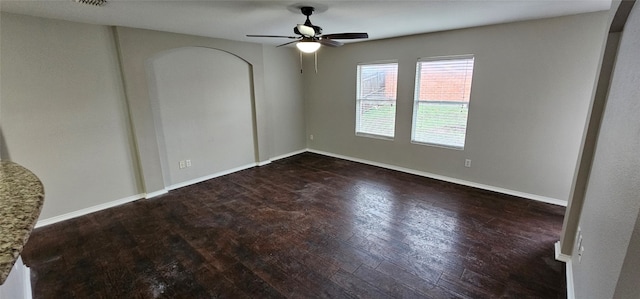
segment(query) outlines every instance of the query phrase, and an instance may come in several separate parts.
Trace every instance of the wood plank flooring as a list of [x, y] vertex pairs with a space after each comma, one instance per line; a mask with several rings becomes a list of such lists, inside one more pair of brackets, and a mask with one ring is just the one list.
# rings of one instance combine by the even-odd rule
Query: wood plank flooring
[[34, 298], [413, 298], [565, 298], [564, 265], [554, 260], [553, 243], [559, 239], [564, 211], [561, 207], [462, 186], [310, 153], [299, 155], [176, 190], [157, 198], [138, 201], [35, 230], [25, 248], [23, 258], [32, 271]]

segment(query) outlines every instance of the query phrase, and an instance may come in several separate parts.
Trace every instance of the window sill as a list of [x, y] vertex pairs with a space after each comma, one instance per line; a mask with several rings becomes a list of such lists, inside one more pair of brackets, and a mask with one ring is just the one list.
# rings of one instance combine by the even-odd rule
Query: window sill
[[365, 133], [356, 132], [356, 136], [360, 137], [364, 137], [376, 139], [380, 139], [384, 140], [393, 141], [395, 137], [391, 137], [380, 135], [371, 134]]
[[464, 151], [464, 146], [462, 147], [458, 147], [447, 145], [432, 143], [416, 141], [412, 140], [411, 143], [413, 144], [427, 146], [442, 148], [449, 149]]

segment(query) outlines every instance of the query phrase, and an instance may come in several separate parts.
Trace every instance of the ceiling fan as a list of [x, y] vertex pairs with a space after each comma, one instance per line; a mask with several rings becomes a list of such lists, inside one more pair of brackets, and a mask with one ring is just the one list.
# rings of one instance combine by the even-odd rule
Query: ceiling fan
[[304, 24], [299, 24], [292, 29], [297, 36], [260, 35], [247, 35], [247, 37], [259, 37], [282, 38], [294, 39], [296, 40], [279, 45], [279, 47], [295, 43], [297, 48], [301, 51], [307, 53], [313, 53], [319, 49], [321, 45], [332, 47], [338, 47], [343, 45], [343, 43], [335, 40], [340, 39], [361, 39], [368, 38], [368, 33], [344, 33], [322, 34], [322, 28], [311, 23], [309, 17], [315, 11], [315, 7], [305, 6], [300, 8], [302, 14], [306, 16], [306, 20]]

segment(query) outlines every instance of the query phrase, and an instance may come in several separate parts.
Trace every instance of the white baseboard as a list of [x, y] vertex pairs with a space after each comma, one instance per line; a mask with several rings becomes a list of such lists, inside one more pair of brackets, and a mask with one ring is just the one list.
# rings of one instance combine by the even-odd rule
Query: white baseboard
[[274, 161], [290, 157], [296, 155], [304, 153], [308, 151], [309, 151], [309, 149], [305, 149], [307, 148], [300, 150], [277, 156], [270, 158], [270, 161]]
[[104, 203], [61, 215], [37, 221], [35, 228], [41, 227], [49, 225], [81, 216], [120, 205], [144, 198], [143, 194], [136, 195], [113, 201]]
[[162, 195], [166, 194], [169, 192], [165, 189], [161, 189], [163, 190], [153, 191], [155, 192], [146, 193], [144, 197], [146, 199], [148, 199]]
[[274, 161], [278, 160], [292, 156], [303, 153], [309, 151], [307, 149], [300, 150], [273, 157], [268, 160], [242, 166], [234, 168], [213, 174], [180, 183], [172, 185], [166, 188], [169, 190], [172, 190], [194, 184], [211, 179], [243, 170], [257, 166], [264, 166], [269, 164]]
[[352, 161], [375, 166], [430, 178], [467, 186], [505, 194], [534, 200], [561, 206], [567, 206], [567, 201], [541, 196], [508, 189], [458, 179], [422, 171], [406, 168], [388, 164], [357, 158], [322, 151], [311, 149], [306, 150], [310, 152], [333, 157]]
[[573, 278], [572, 264], [571, 260], [571, 256], [561, 253], [561, 245], [559, 240], [554, 245], [555, 259], [561, 262], [565, 263], [566, 273], [566, 279], [567, 299], [575, 299], [575, 292]]
[[233, 173], [239, 171], [254, 167], [258, 165], [257, 163], [253, 163], [245, 165], [226, 170], [216, 173], [198, 178], [183, 182], [172, 185], [166, 188], [168, 190], [174, 190], [183, 187], [191, 185], [204, 181], [218, 177]]
[[24, 299], [32, 299], [32, 294], [31, 277], [31, 273], [30, 268], [25, 265], [22, 266], [24, 266], [23, 277], [23, 289]]
[[144, 194], [140, 194], [94, 206], [50, 218], [39, 220], [35, 226], [37, 228], [88, 214], [134, 201], [143, 198], [151, 198], [165, 194], [169, 191], [194, 184], [211, 179], [261, 165], [265, 165], [275, 161], [306, 152], [310, 152], [323, 155], [352, 161], [417, 175], [458, 184], [477, 188], [501, 193], [530, 199], [543, 202], [562, 206], [566, 206], [567, 202], [562, 200], [496, 187], [472, 182], [416, 170], [368, 160], [351, 157], [312, 149], [304, 149], [274, 157], [269, 160], [258, 163], [253, 163], [223, 171], [202, 177], [169, 186], [164, 189]]
[[269, 164], [274, 161], [282, 159], [296, 155], [309, 151], [306, 148], [304, 149], [288, 153], [270, 158], [269, 160], [260, 162], [257, 163], [258, 166], [264, 166]]
[[568, 262], [571, 260], [571, 257], [572, 256], [561, 253], [561, 246], [560, 241], [557, 241], [554, 245], [554, 247], [555, 259], [559, 261], [567, 263]]
[[282, 159], [299, 154], [309, 151], [306, 149], [300, 150], [273, 157], [265, 161], [261, 161], [254, 164], [249, 164], [231, 169], [220, 172], [206, 176], [198, 178], [184, 182], [172, 185], [166, 188], [169, 190], [172, 190], [194, 184], [211, 179], [243, 170], [257, 166], [264, 166], [269, 164], [274, 161]]
[[575, 295], [574, 280], [573, 275], [572, 264], [571, 260], [570, 260], [566, 262], [566, 275], [567, 299], [575, 299]]
[[207, 176], [184, 182], [170, 186], [165, 189], [160, 190], [144, 194], [140, 194], [117, 200], [82, 209], [61, 215], [37, 221], [35, 228], [37, 228], [53, 224], [59, 222], [82, 216], [95, 212], [117, 206], [140, 199], [145, 198], [147, 199], [166, 194], [171, 190], [201, 182], [213, 178], [228, 174], [256, 166], [256, 163], [252, 163], [247, 165], [220, 172]]
[[202, 177], [187, 181], [172, 185], [161, 190], [151, 192], [144, 194], [140, 194], [125, 198], [86, 208], [72, 212], [38, 221], [35, 226], [37, 228], [85, 215], [102, 210], [120, 205], [143, 198], [148, 199], [166, 194], [171, 190], [173, 190], [218, 177], [257, 166], [266, 165], [274, 161], [308, 151], [305, 149], [278, 156], [263, 162], [253, 163], [230, 169]]

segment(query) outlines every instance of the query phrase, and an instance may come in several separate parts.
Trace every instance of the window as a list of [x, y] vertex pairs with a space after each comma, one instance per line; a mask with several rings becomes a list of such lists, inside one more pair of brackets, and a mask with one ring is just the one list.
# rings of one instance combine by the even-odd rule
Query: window
[[442, 57], [421, 59], [417, 62], [412, 131], [412, 142], [459, 149], [464, 149], [474, 62], [473, 54], [464, 56]]
[[381, 63], [363, 64], [357, 66], [356, 116], [356, 135], [387, 138], [393, 138], [395, 130], [396, 98], [397, 72], [398, 66], [397, 62], [379, 62]]

